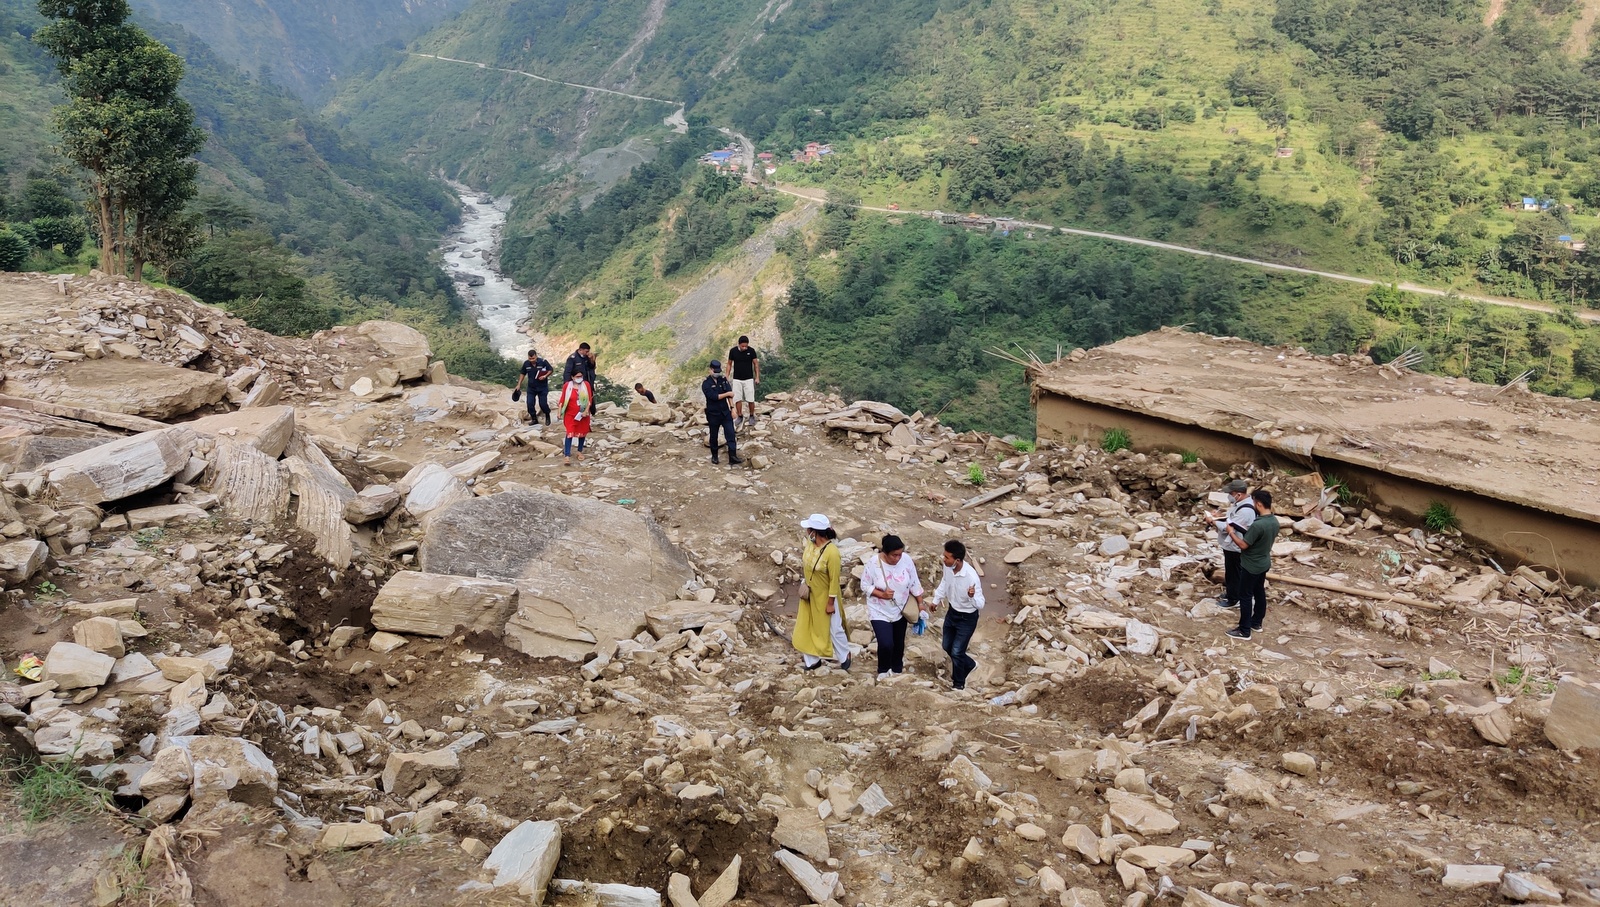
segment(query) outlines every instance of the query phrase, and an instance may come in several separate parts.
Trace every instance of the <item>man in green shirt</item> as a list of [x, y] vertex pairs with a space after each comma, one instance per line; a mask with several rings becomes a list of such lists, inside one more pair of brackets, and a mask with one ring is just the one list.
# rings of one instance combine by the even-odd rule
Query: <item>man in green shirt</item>
[[1237, 526], [1229, 524], [1225, 530], [1241, 550], [1242, 577], [1241, 581], [1240, 620], [1238, 627], [1226, 632], [1229, 637], [1240, 639], [1250, 639], [1253, 632], [1261, 630], [1266, 610], [1265, 587], [1266, 577], [1271, 568], [1271, 551], [1280, 529], [1280, 522], [1272, 511], [1272, 494], [1264, 489], [1256, 489], [1251, 496], [1256, 506], [1257, 518], [1241, 533]]

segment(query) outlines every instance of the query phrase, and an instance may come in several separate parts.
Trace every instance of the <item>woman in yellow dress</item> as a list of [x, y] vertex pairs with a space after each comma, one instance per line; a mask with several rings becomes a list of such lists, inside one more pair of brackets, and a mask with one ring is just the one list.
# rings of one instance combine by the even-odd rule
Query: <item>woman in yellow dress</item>
[[803, 669], [812, 671], [828, 658], [837, 658], [840, 668], [848, 672], [851, 663], [850, 650], [840, 593], [841, 560], [836, 541], [837, 534], [824, 514], [816, 513], [800, 522], [807, 539], [802, 554], [802, 591], [792, 641], [796, 649], [802, 653]]

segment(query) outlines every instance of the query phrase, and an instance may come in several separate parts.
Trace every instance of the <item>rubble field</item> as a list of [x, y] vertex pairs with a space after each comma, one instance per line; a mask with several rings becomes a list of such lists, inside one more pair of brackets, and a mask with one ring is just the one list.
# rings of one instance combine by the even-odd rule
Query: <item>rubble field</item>
[[[698, 400], [600, 407], [586, 460], [563, 464], [559, 428], [532, 427], [506, 390], [449, 377], [408, 328], [377, 322], [299, 340], [268, 337], [178, 295], [104, 280], [0, 280], [0, 332], [8, 350], [0, 392], [0, 720], [10, 783], [0, 787], [0, 891], [15, 904], [373, 904], [972, 907], [1600, 903], [1600, 614], [1595, 594], [1533, 564], [1513, 569], [1458, 536], [1407, 525], [1373, 504], [1324, 490], [1319, 476], [1078, 445], [1032, 446], [951, 429], [924, 415], [809, 392], [770, 395], [738, 442], [746, 467], [710, 464]], [[802, 671], [788, 640], [799, 573], [799, 519], [818, 510], [833, 519], [847, 571], [858, 572], [882, 533], [901, 535], [931, 595], [942, 541], [960, 536], [983, 571], [988, 602], [971, 652], [980, 663], [966, 691], [951, 691], [937, 613], [926, 635], [908, 637], [907, 674], [879, 678], [858, 581], [845, 584], [854, 664]], [[1203, 515], [1231, 476], [1274, 490], [1282, 520], [1265, 630], [1246, 642], [1223, 636], [1238, 614], [1217, 606], [1221, 556]], [[165, 383], [208, 389], [150, 412], [136, 398], [82, 398], [60, 374], [110, 356], [192, 374]], [[86, 818], [32, 815], [25, 782], [40, 761], [75, 767], [108, 798]], [[43, 661], [36, 679], [15, 674], [28, 653]]]

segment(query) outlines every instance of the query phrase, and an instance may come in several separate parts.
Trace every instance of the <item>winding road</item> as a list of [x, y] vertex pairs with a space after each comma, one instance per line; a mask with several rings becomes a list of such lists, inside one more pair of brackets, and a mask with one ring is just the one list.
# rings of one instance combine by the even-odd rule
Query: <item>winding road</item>
[[[1393, 286], [1405, 292], [1438, 297], [1451, 297], [1553, 315], [1561, 313], [1558, 307], [1545, 303], [1463, 292], [1408, 282], [1395, 282], [1303, 267], [1217, 252], [1194, 247], [1113, 233], [1014, 220], [1017, 227], [1049, 231], [1230, 262], [1272, 271], [1299, 274], [1367, 286]], [[472, 66], [481, 69], [520, 75], [536, 80], [645, 101], [683, 106], [683, 102], [640, 95], [546, 77], [524, 71], [493, 66], [484, 63], [410, 51], [411, 56]], [[746, 172], [753, 173], [755, 165], [754, 146], [748, 138], [726, 127], [718, 130], [736, 139], [740, 147]], [[796, 197], [819, 203], [825, 200], [826, 190], [803, 189], [771, 183], [775, 190]], [[857, 204], [852, 206], [858, 210], [929, 217], [937, 215], [935, 211], [889, 208]], [[1584, 322], [1600, 324], [1600, 312], [1578, 311], [1575, 316]], [[1589, 1], [1600, 6], [1600, 0]]]
[[[1054, 231], [1067, 234], [1221, 260], [1274, 271], [1300, 274], [1368, 286], [1393, 286], [1405, 292], [1440, 297], [1451, 297], [1548, 314], [1559, 314], [1559, 307], [1545, 303], [1469, 293], [1408, 282], [1395, 282], [1283, 264], [1131, 236], [1041, 223], [1011, 220], [1018, 227]], [[782, 193], [820, 203], [825, 200], [826, 190], [814, 189], [808, 190], [773, 184], [774, 189]], [[857, 210], [932, 217], [939, 212], [863, 205], [853, 205]], [[1600, 312], [1578, 311], [1575, 316], [1586, 322], [1600, 324]]]

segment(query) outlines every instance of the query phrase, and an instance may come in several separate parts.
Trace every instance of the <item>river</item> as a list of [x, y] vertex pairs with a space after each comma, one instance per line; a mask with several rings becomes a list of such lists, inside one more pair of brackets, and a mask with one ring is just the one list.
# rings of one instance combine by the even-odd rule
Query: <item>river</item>
[[441, 247], [445, 271], [456, 280], [459, 291], [474, 311], [477, 322], [488, 332], [492, 347], [503, 356], [517, 361], [524, 358], [530, 339], [519, 326], [530, 315], [531, 305], [527, 294], [497, 271], [499, 248], [511, 202], [509, 198], [492, 199], [487, 195], [452, 181], [451, 186], [463, 203], [461, 224], [447, 236]]

